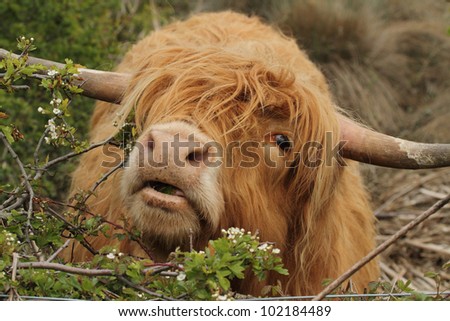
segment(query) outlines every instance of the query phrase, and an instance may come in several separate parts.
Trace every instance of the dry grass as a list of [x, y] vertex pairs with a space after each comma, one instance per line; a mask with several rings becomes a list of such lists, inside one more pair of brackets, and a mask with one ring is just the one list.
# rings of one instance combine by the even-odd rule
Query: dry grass
[[[300, 45], [308, 51], [312, 59], [321, 65], [330, 82], [338, 104], [356, 114], [362, 121], [376, 129], [389, 133], [397, 134], [407, 131], [410, 127], [409, 119], [411, 112], [422, 109], [423, 105], [431, 105], [449, 86], [448, 70], [450, 70], [450, 42], [446, 32], [445, 13], [449, 6], [443, 1], [408, 1], [408, 5], [395, 1], [351, 1], [347, 0], [327, 1], [297, 0], [294, 4], [287, 19], [282, 23], [283, 29], [296, 37]], [[427, 10], [422, 10], [428, 2]]]
[[[284, 30], [289, 30], [322, 68], [328, 78], [337, 103], [368, 125], [383, 132], [418, 141], [450, 143], [450, 95], [448, 91], [450, 84], [450, 38], [447, 33], [450, 5], [447, 1], [394, 0], [352, 1], [348, 0], [330, 1], [295, 0], [289, 15], [282, 25]], [[372, 194], [374, 206], [379, 218], [379, 242], [384, 240], [444, 195], [450, 194], [450, 169], [419, 171], [403, 171], [363, 166], [367, 185]], [[409, 236], [389, 249], [382, 257], [381, 266], [384, 280], [410, 279], [417, 290], [436, 290], [434, 281], [423, 276], [426, 271], [438, 271], [444, 263], [450, 260], [450, 207], [448, 206], [407, 235]], [[443, 287], [450, 288], [450, 275], [442, 273]]]
[[[383, 253], [381, 265], [383, 275], [383, 279], [391, 281], [402, 280], [412, 280], [412, 287], [424, 291], [436, 291], [436, 284], [432, 279], [424, 277], [425, 273], [431, 271], [438, 272], [443, 264], [450, 260], [450, 206], [448, 205], [408, 234], [408, 236]], [[390, 177], [391, 187], [378, 197], [376, 213], [379, 221], [379, 242], [383, 241], [434, 203], [450, 193], [450, 187], [448, 183], [450, 179], [450, 169], [441, 169], [433, 172], [427, 171], [416, 172], [413, 174], [405, 172], [398, 172]], [[450, 273], [441, 271], [442, 283], [442, 288], [450, 288]]]

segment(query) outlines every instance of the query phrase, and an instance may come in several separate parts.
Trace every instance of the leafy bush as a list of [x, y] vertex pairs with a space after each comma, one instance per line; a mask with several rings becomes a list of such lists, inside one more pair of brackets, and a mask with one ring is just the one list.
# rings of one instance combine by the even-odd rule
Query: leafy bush
[[[46, 60], [63, 61], [68, 57], [89, 68], [108, 70], [112, 69], [130, 46], [152, 29], [154, 20], [161, 24], [167, 21], [177, 12], [184, 8], [184, 1], [175, 1], [170, 4], [165, 1], [155, 1], [159, 11], [154, 11], [148, 1], [131, 2], [116, 0], [99, 2], [94, 0], [79, 1], [73, 0], [62, 1], [54, 0], [45, 1], [19, 0], [17, 1], [0, 1], [0, 27], [2, 31], [0, 39], [0, 48], [14, 48], [17, 35], [39, 40], [39, 49], [32, 53], [36, 56], [45, 56]], [[31, 146], [37, 145], [41, 134], [41, 123], [47, 119], [36, 108], [48, 105], [50, 101], [45, 93], [33, 86], [25, 92], [17, 92], [12, 96], [0, 90], [0, 112], [7, 108], [10, 119], [26, 139], [16, 145], [15, 150], [25, 163], [32, 162], [32, 156], [29, 152]], [[74, 162], [64, 162], [52, 168], [52, 175], [41, 187], [45, 193], [57, 199], [64, 199], [70, 182], [69, 174], [75, 167]], [[70, 125], [76, 128], [78, 137], [83, 140], [87, 138], [91, 112], [94, 104], [92, 99], [78, 97], [71, 101], [71, 108], [76, 111], [76, 115], [68, 120]], [[0, 182], [18, 182], [14, 172], [14, 164], [9, 157], [1, 157]], [[57, 151], [50, 145], [45, 145], [41, 147], [45, 154], [53, 154]], [[0, 145], [0, 157], [5, 155], [5, 148]]]

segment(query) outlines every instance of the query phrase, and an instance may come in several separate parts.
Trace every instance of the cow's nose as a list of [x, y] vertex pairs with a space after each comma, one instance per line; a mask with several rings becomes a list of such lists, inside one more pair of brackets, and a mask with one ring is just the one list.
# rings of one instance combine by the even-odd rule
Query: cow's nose
[[168, 124], [167, 126], [159, 126], [156, 128], [150, 130], [147, 136], [147, 149], [152, 162], [161, 166], [165, 164], [168, 167], [173, 167], [188, 168], [192, 167], [196, 168], [200, 168], [210, 156], [210, 149], [205, 139], [191, 130], [180, 130], [179, 127]]

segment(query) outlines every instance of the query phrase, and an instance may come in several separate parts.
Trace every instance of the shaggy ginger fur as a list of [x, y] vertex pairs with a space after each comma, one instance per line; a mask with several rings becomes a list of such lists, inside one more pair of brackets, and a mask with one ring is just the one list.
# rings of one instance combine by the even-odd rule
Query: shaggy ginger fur
[[[113, 124], [117, 117], [122, 119], [133, 109], [140, 136], [139, 140], [145, 142], [149, 128], [163, 124], [179, 124], [184, 122], [195, 125], [196, 130], [224, 146], [230, 143], [251, 141], [268, 143], [265, 138], [269, 132], [286, 134], [293, 142], [292, 150], [282, 153], [273, 148], [268, 150], [261, 145], [253, 150], [262, 160], [269, 153], [276, 154], [276, 165], [273, 169], [262, 163], [252, 167], [236, 166], [245, 157], [233, 149], [232, 167], [220, 168], [217, 174], [208, 176], [209, 184], [216, 187], [205, 191], [201, 182], [192, 185], [192, 193], [199, 204], [208, 199], [221, 211], [213, 217], [204, 212], [189, 220], [199, 229], [194, 231], [194, 247], [203, 248], [209, 239], [219, 235], [221, 229], [236, 226], [253, 232], [259, 231], [261, 240], [276, 242], [290, 275], [282, 280], [284, 293], [295, 295], [313, 294], [321, 290], [324, 279], [337, 277], [371, 250], [374, 246], [374, 221], [357, 165], [349, 160], [346, 166], [339, 166], [334, 160], [330, 166], [307, 167], [298, 156], [304, 143], [312, 141], [326, 146], [326, 132], [333, 133], [331, 149], [339, 140], [338, 110], [334, 106], [324, 77], [293, 41], [256, 19], [229, 12], [198, 15], [184, 22], [177, 22], [146, 37], [129, 51], [117, 71], [134, 73], [134, 78], [120, 106], [99, 102], [92, 118], [91, 141], [100, 141], [115, 133], [118, 129]], [[127, 184], [133, 184], [131, 172], [127, 169], [115, 174], [99, 187], [96, 197], [91, 197], [88, 204], [91, 212], [100, 213], [108, 220], [120, 224], [125, 217], [142, 230], [144, 242], [153, 250], [159, 260], [164, 260], [176, 244], [186, 248], [190, 236], [183, 230], [182, 221], [173, 223], [169, 217], [156, 216], [136, 198], [130, 199], [127, 190]], [[106, 173], [111, 167], [99, 166], [103, 161], [112, 162], [111, 150], [122, 153], [113, 147], [108, 151], [96, 149], [83, 156], [80, 164], [73, 176], [72, 195], [81, 190], [89, 190], [102, 174]], [[369, 281], [378, 279], [378, 268], [376, 262], [371, 262], [353, 276], [352, 281], [357, 291], [362, 291]], [[263, 284], [250, 276], [234, 286], [237, 291], [258, 295], [265, 284], [273, 284], [281, 276], [272, 273]], [[87, 260], [90, 252], [75, 243], [71, 253], [67, 251], [66, 258], [73, 260]], [[118, 244], [120, 251], [143, 256], [138, 243], [124, 241]], [[99, 237], [89, 241], [97, 249], [113, 241]], [[135, 212], [137, 207], [149, 212], [148, 217]], [[294, 168], [284, 166], [286, 159], [293, 160]], [[326, 159], [323, 150], [316, 150], [317, 156]]]

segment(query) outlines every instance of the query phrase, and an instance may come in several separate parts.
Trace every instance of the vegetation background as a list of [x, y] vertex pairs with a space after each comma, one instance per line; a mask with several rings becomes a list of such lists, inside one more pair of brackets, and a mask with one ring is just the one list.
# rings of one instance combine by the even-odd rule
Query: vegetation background
[[[3, 0], [0, 4], [0, 48], [15, 49], [17, 36], [34, 37], [39, 48], [33, 55], [57, 61], [67, 58], [90, 68], [112, 70], [129, 47], [151, 31], [177, 19], [181, 19], [200, 11], [216, 11], [230, 9], [261, 17], [297, 39], [299, 44], [322, 69], [328, 78], [337, 103], [369, 126], [386, 133], [425, 142], [450, 143], [450, 43], [449, 30], [450, 6], [448, 1], [442, 0], [199, 0], [112, 0], [106, 1], [84, 0]], [[448, 169], [416, 172], [392, 170], [363, 166], [368, 188], [372, 194], [375, 212], [379, 219], [380, 241], [390, 235], [411, 218], [450, 191], [450, 173]], [[435, 290], [434, 282], [423, 277], [424, 272], [438, 270], [450, 257], [450, 211], [447, 205], [442, 212], [421, 226], [383, 255], [382, 268], [384, 279], [391, 280], [412, 279], [414, 287], [424, 290]], [[49, 97], [37, 88], [11, 95], [0, 90], [0, 112], [7, 109], [10, 118], [24, 135], [25, 139], [15, 144], [16, 151], [25, 163], [31, 160], [30, 146], [35, 146], [47, 119], [36, 110], [42, 104], [48, 104]], [[40, 194], [64, 201], [75, 161], [63, 163], [51, 173], [51, 178], [40, 187]], [[81, 137], [86, 137], [94, 101], [78, 97], [72, 101], [73, 124]], [[16, 185], [21, 181], [16, 174], [14, 162], [4, 147], [0, 145], [0, 189]], [[450, 287], [450, 275], [444, 271], [441, 275], [443, 286]], [[48, 144], [44, 151], [50, 155], [56, 151]], [[0, 194], [0, 202], [6, 196]]]

